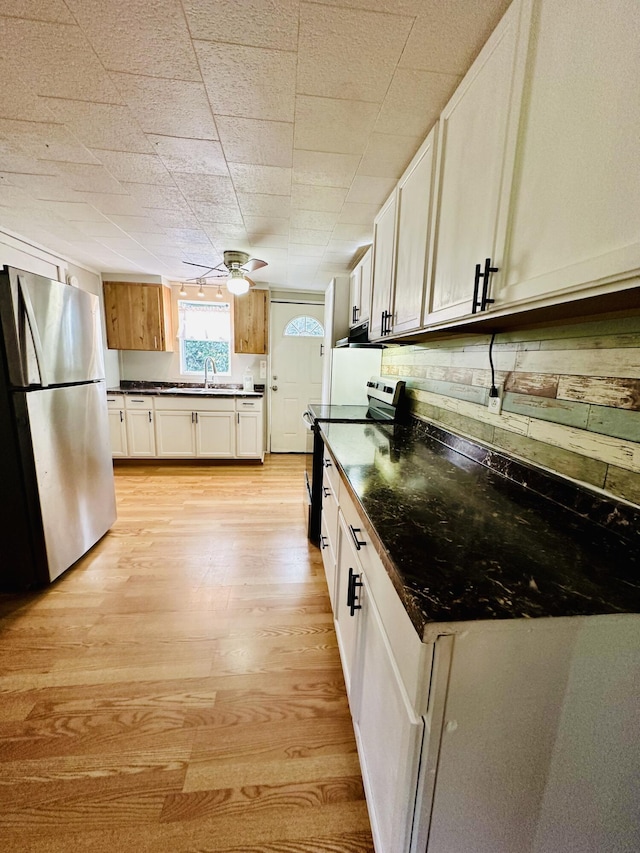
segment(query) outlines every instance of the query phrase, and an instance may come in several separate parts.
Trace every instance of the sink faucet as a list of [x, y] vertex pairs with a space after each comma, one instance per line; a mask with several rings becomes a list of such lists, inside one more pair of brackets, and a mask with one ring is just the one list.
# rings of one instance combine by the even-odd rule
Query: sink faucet
[[203, 386], [206, 390], [209, 386], [209, 378], [208, 373], [210, 368], [213, 376], [217, 375], [217, 370], [214, 358], [211, 356], [207, 356], [204, 360], [204, 384]]

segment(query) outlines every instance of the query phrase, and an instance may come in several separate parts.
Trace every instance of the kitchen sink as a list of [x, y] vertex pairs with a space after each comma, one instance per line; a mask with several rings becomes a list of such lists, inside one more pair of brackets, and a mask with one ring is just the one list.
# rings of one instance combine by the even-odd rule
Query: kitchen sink
[[215, 388], [211, 387], [206, 389], [201, 387], [190, 388], [180, 387], [167, 388], [165, 393], [173, 394], [194, 395], [233, 395], [237, 393], [239, 389], [225, 388]]

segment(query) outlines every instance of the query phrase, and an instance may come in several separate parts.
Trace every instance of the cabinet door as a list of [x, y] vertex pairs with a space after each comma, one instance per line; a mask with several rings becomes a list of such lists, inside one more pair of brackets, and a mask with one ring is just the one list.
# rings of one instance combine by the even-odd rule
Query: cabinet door
[[640, 112], [638, 85], [640, 78], [640, 4], [634, 0], [614, 0], [605, 4], [596, 0], [538, 0], [531, 48], [530, 67], [514, 189], [506, 275], [497, 280], [496, 302], [506, 303], [529, 302], [555, 296], [611, 290], [637, 283], [631, 277], [640, 267], [640, 166], [638, 155]]
[[409, 703], [390, 649], [381, 620], [364, 576], [361, 600], [358, 670], [359, 686], [354, 718], [356, 737], [376, 853], [409, 853], [424, 730], [424, 719], [415, 715]]
[[372, 251], [370, 248], [363, 257], [360, 263], [361, 270], [360, 281], [360, 296], [358, 317], [360, 323], [370, 319], [371, 297], [372, 273]]
[[237, 417], [236, 456], [240, 458], [262, 458], [263, 454], [263, 438], [262, 415], [259, 413], [248, 413], [240, 412]]
[[268, 345], [268, 291], [252, 289], [248, 293], [234, 297], [234, 351], [238, 353], [266, 354]]
[[332, 609], [335, 615], [336, 605], [336, 592], [335, 588], [336, 574], [336, 560], [334, 548], [334, 544], [329, 533], [327, 525], [327, 520], [323, 512], [321, 519], [321, 524], [320, 545], [321, 553], [327, 584]]
[[[335, 626], [347, 692], [352, 713], [355, 718], [355, 702], [357, 687], [355, 676], [358, 634], [358, 627], [361, 611], [358, 607], [352, 608], [350, 603], [353, 589], [353, 576], [355, 575], [357, 584], [362, 581], [362, 571], [350, 532], [341, 513], [339, 519], [338, 546], [338, 558], [335, 583], [335, 601], [334, 608]], [[357, 586], [355, 590], [358, 599], [362, 588]]]
[[235, 449], [235, 414], [231, 412], [196, 412], [195, 416], [196, 426], [196, 454], [201, 457], [220, 458], [233, 458]]
[[394, 267], [394, 247], [396, 212], [396, 192], [394, 191], [379, 213], [374, 222], [374, 236], [372, 270], [372, 296], [370, 326], [370, 338], [379, 338], [390, 329], [391, 316], [392, 286]]
[[[445, 321], [470, 313], [472, 308], [476, 265], [490, 258], [492, 266], [502, 268], [506, 228], [526, 59], [531, 0], [515, 0], [490, 38], [441, 115], [438, 134], [437, 169], [438, 185], [432, 254], [432, 278], [427, 323]], [[495, 288], [496, 273], [492, 276], [491, 287]]]
[[156, 424], [157, 456], [162, 457], [179, 458], [195, 456], [195, 413], [191, 411], [156, 410]]
[[110, 408], [108, 412], [109, 423], [110, 441], [113, 457], [125, 457], [128, 455], [127, 448], [126, 423], [124, 410], [120, 409], [112, 409]]
[[153, 412], [151, 410], [137, 409], [135, 410], [126, 410], [126, 426], [129, 455], [135, 457], [154, 457], [156, 453]]
[[430, 133], [398, 184], [397, 195], [398, 212], [397, 217], [396, 260], [393, 318], [393, 330], [397, 333], [417, 329], [422, 325], [428, 253], [432, 187], [436, 131], [435, 127]]
[[127, 350], [173, 351], [173, 337], [171, 329], [171, 316], [170, 289], [160, 285], [146, 284], [131, 282], [112, 282], [104, 281], [103, 286], [107, 340], [107, 348]]
[[359, 314], [360, 310], [361, 279], [362, 268], [359, 263], [350, 274], [349, 283], [349, 324], [354, 325], [360, 322]]

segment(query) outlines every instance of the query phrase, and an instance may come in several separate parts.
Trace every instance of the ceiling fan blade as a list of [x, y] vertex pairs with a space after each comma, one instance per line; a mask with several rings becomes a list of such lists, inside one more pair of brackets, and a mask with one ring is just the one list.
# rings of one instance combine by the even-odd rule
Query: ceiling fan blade
[[250, 287], [255, 287], [255, 282], [246, 275], [244, 275], [244, 277], [249, 283]]
[[243, 271], [252, 272], [262, 268], [268, 265], [265, 261], [258, 259], [254, 258], [250, 258], [247, 262], [240, 267]]

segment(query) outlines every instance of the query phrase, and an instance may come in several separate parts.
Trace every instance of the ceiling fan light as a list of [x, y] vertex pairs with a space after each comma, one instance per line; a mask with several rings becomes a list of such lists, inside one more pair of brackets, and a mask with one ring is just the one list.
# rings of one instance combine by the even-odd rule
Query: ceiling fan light
[[235, 295], [242, 295], [248, 292], [250, 285], [250, 283], [239, 270], [232, 270], [230, 277], [227, 281], [226, 285], [229, 292]]

